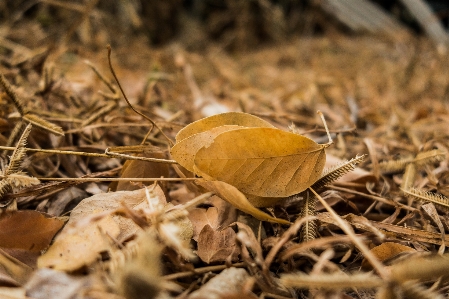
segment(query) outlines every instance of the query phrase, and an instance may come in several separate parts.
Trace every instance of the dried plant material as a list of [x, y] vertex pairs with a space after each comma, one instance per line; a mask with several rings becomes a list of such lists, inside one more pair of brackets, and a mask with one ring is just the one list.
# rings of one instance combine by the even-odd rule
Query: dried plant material
[[27, 113], [21, 117], [28, 122], [35, 126], [45, 130], [56, 135], [60, 136], [64, 136], [64, 132], [62, 128], [48, 121], [47, 121], [33, 113]]
[[416, 164], [412, 163], [410, 163], [406, 165], [404, 174], [402, 180], [401, 189], [406, 190], [413, 187], [417, 173], [417, 168]]
[[[151, 162], [136, 160], [129, 160], [124, 163], [122, 171], [120, 177], [125, 178], [148, 178], [169, 177], [169, 168], [168, 164]], [[116, 191], [127, 191], [136, 190], [141, 188], [141, 186], [131, 182], [119, 181], [115, 190]], [[138, 155], [149, 158], [164, 159], [166, 154], [160, 153], [150, 153], [148, 154], [144, 154]], [[151, 183], [149, 182], [143, 184], [148, 185]]]
[[446, 154], [443, 150], [435, 149], [437, 150], [432, 150], [418, 153], [415, 158], [411, 157], [408, 157], [396, 160], [386, 161], [379, 163], [379, 166], [383, 174], [395, 173], [403, 171], [410, 163], [414, 163], [416, 166], [421, 167], [424, 165], [444, 160]]
[[383, 161], [379, 163], [379, 167], [382, 173], [385, 174], [389, 174], [396, 173], [404, 171], [406, 165], [413, 161], [413, 157], [408, 157], [406, 158], [399, 159], [397, 160], [393, 160]]
[[446, 247], [445, 241], [446, 237], [445, 236], [445, 230], [442, 222], [433, 203], [429, 203], [421, 206], [421, 207], [430, 217], [437, 226], [441, 234], [442, 243], [438, 252], [441, 254], [443, 254], [445, 250], [445, 245]]
[[8, 80], [6, 79], [2, 73], [0, 73], [0, 83], [3, 87], [5, 90], [5, 91], [9, 97], [13, 102], [20, 115], [23, 115], [25, 110], [25, 109], [24, 105], [20, 99], [16, 94]]
[[441, 299], [445, 298], [444, 296], [430, 289], [425, 287], [422, 285], [415, 282], [409, 281], [408, 281], [401, 284], [400, 287], [403, 298], [418, 299]]
[[449, 255], [447, 254], [442, 255], [434, 254], [428, 255], [420, 255], [412, 256], [398, 263], [391, 266], [391, 279], [400, 282], [410, 281], [417, 280], [427, 281], [431, 280], [435, 280], [442, 276], [446, 276], [448, 272], [449, 268]]
[[245, 269], [235, 268], [230, 268], [222, 271], [221, 273], [210, 280], [203, 286], [198, 290], [192, 293], [189, 297], [189, 299], [217, 299], [226, 298], [229, 296], [233, 296], [233, 294], [240, 294], [240, 298], [255, 298], [250, 296], [245, 297], [244, 287], [246, 283], [250, 278], [248, 274]]
[[[390, 242], [385, 242], [380, 245], [375, 247], [371, 249], [371, 251], [376, 257], [379, 261], [384, 262], [392, 259], [406, 252], [416, 252], [416, 250], [412, 248], [398, 243]], [[363, 260], [362, 263], [362, 268], [366, 270], [372, 269], [369, 263], [365, 260]]]
[[285, 197], [302, 192], [320, 177], [325, 161], [325, 154], [324, 150], [328, 145], [320, 145], [307, 137], [271, 128], [246, 128], [225, 132], [217, 136], [209, 147], [202, 147], [195, 156], [195, 172], [210, 180], [217, 180], [225, 182], [234, 186], [242, 192], [263, 197]]
[[0, 248], [0, 275], [5, 276], [11, 280], [16, 284], [24, 284], [32, 273], [34, 268], [17, 259], [10, 255], [4, 250]]
[[233, 229], [229, 227], [222, 230], [218, 230], [213, 228], [209, 225], [205, 225], [201, 231], [198, 237], [198, 247], [197, 254], [199, 258], [207, 264], [217, 262], [224, 262], [232, 255], [235, 257], [238, 252], [236, 246], [235, 239], [236, 235]]
[[56, 233], [61, 229], [64, 224], [64, 221], [60, 219], [48, 216], [37, 211], [25, 210], [26, 211], [3, 212], [0, 216], [0, 247], [5, 248], [10, 248], [21, 249], [34, 252], [39, 252], [47, 248]]
[[437, 207], [445, 211], [449, 211], [449, 198], [441, 194], [439, 194], [414, 188], [404, 189], [401, 188], [401, 191], [407, 196], [413, 199], [416, 199], [421, 201], [422, 202], [430, 202], [434, 203]]
[[[369, 220], [368, 220], [370, 224], [358, 221], [356, 222], [351, 220], [350, 223], [359, 229], [366, 231], [373, 232], [373, 228], [377, 230], [384, 231], [382, 235], [402, 241], [408, 241], [413, 240], [415, 241], [439, 245], [442, 245], [441, 234], [413, 228]], [[318, 213], [317, 216], [318, 220], [324, 223], [328, 223], [332, 224], [337, 225], [337, 222], [333, 219], [332, 219], [328, 213]], [[445, 239], [444, 242], [448, 245], [449, 239]], [[355, 217], [356, 218], [360, 216], [351, 215], [351, 218]]]
[[304, 273], [286, 274], [281, 276], [281, 283], [288, 287], [295, 288], [312, 288], [335, 289], [343, 289], [354, 288], [367, 289], [380, 287], [385, 284], [379, 277], [369, 273], [356, 273], [348, 275], [342, 272], [328, 274], [326, 273], [315, 274], [309, 275]]
[[238, 129], [243, 127], [232, 125], [225, 125], [216, 127], [209, 130], [192, 135], [185, 138], [179, 141], [172, 147], [170, 152], [173, 158], [182, 166], [188, 170], [193, 173], [195, 172], [194, 165], [195, 156], [198, 151], [203, 147], [208, 147], [214, 140], [217, 136], [224, 132]]
[[76, 275], [72, 275], [52, 269], [38, 269], [30, 278], [30, 279], [25, 286], [27, 292], [28, 298], [56, 298], [65, 299], [76, 298], [79, 294], [88, 292], [93, 282], [86, 277]]
[[211, 228], [216, 230], [219, 226], [218, 209], [215, 207], [211, 207], [207, 209], [201, 208], [196, 208], [190, 211], [188, 216], [193, 225], [194, 231], [193, 240], [198, 241], [199, 235], [203, 228], [207, 225], [211, 226]]
[[28, 125], [24, 130], [16, 145], [16, 147], [10, 157], [10, 161], [8, 167], [3, 171], [3, 175], [7, 177], [9, 175], [18, 172], [25, 156], [26, 152], [25, 150], [26, 146], [27, 139], [31, 131], [32, 126]]
[[0, 165], [0, 199], [8, 192], [12, 190], [16, 190], [33, 185], [39, 184], [41, 182], [36, 178], [30, 177], [25, 173], [21, 171], [21, 166], [25, 157], [26, 151], [26, 142], [29, 135], [31, 131], [32, 126], [29, 124], [24, 130], [21, 136], [18, 141], [16, 146], [10, 158], [9, 164], [5, 167], [2, 165]]
[[319, 190], [325, 186], [337, 180], [346, 174], [349, 173], [355, 169], [355, 165], [363, 161], [366, 155], [362, 155], [347, 161], [343, 162], [339, 164], [328, 169], [325, 169], [322, 175], [311, 187], [315, 190]]
[[117, 282], [118, 292], [128, 299], [151, 298], [155, 298], [163, 291], [164, 283], [163, 279], [161, 278], [162, 266], [160, 261], [162, 248], [154, 234], [150, 231], [141, 232], [135, 242], [137, 248], [133, 257], [125, 261], [120, 269], [116, 269], [114, 275]]
[[67, 225], [62, 232], [56, 237], [54, 242], [47, 252], [38, 259], [38, 268], [50, 268], [63, 271], [74, 271], [89, 265], [101, 258], [100, 253], [110, 251], [112, 248], [110, 237], [117, 238], [120, 233], [120, 226], [113, 220], [111, 216], [106, 216], [98, 221], [94, 221], [82, 230], [76, 229], [72, 226]]
[[[302, 205], [303, 205], [301, 210], [300, 217], [304, 218], [308, 216], [316, 216], [316, 200], [315, 196], [306, 191], [301, 194], [305, 194]], [[317, 228], [316, 219], [306, 221], [302, 226], [300, 235], [302, 242], [307, 242], [315, 239], [317, 235]]]
[[256, 208], [251, 204], [243, 193], [233, 186], [224, 182], [218, 181], [209, 181], [201, 180], [196, 183], [205, 188], [214, 192], [221, 198], [227, 201], [234, 206], [240, 210], [251, 215], [260, 220], [265, 221], [273, 222], [283, 224], [290, 224], [290, 222], [283, 219], [275, 218], [267, 214]]
[[421, 166], [432, 163], [439, 162], [445, 159], [446, 154], [447, 153], [441, 150], [437, 149], [435, 150], [434, 150], [423, 152], [418, 153], [416, 157], [413, 159], [413, 163], [415, 163], [419, 166]]
[[[100, 193], [84, 199], [72, 210], [70, 219], [67, 225], [71, 225], [76, 226], [78, 221], [81, 226], [86, 224], [94, 218], [96, 213], [103, 213], [112, 212], [120, 208], [124, 204], [130, 208], [136, 210], [149, 207], [146, 198], [145, 188], [133, 191], [121, 191], [110, 193]], [[132, 220], [119, 216], [113, 216], [114, 221], [119, 225], [121, 233], [119, 239], [128, 237], [140, 230], [139, 226], [135, 224]], [[160, 202], [164, 206], [166, 202], [164, 193], [160, 187], [156, 186], [153, 191], [154, 201]]]
[[212, 129], [218, 127], [226, 125], [231, 125], [245, 127], [261, 127], [274, 128], [274, 126], [260, 118], [256, 116], [250, 114], [239, 112], [230, 112], [226, 113], [223, 113], [204, 118], [194, 122], [188, 125], [178, 132], [176, 136], [176, 143], [191, 136], [195, 134], [201, 133]]

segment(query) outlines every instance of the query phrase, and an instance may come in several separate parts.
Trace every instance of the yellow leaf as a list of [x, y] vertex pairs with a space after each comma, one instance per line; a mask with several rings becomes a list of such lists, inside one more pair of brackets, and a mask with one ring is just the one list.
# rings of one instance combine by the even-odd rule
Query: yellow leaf
[[251, 215], [260, 220], [265, 221], [273, 222], [287, 225], [292, 224], [288, 221], [283, 219], [273, 217], [267, 214], [256, 208], [247, 200], [246, 196], [233, 186], [221, 181], [213, 181], [199, 180], [197, 183], [207, 189], [216, 193], [220, 197], [244, 212]]
[[233, 125], [247, 127], [269, 127], [274, 128], [274, 126], [262, 119], [253, 115], [245, 113], [239, 112], [229, 112], [215, 115], [205, 118], [199, 120], [192, 123], [188, 125], [178, 132], [176, 139], [177, 143], [182, 140], [192, 135], [207, 131], [220, 126], [227, 125]]
[[225, 125], [213, 128], [207, 131], [206, 131], [192, 135], [177, 142], [172, 148], [170, 152], [172, 156], [178, 163], [189, 171], [194, 172], [194, 164], [195, 154], [204, 146], [208, 147], [214, 140], [215, 137], [224, 132], [241, 128], [244, 127], [233, 125]]
[[306, 137], [274, 128], [245, 128], [224, 132], [216, 137], [211, 145], [202, 147], [195, 155], [194, 166], [194, 172], [209, 180], [219, 180], [232, 185], [244, 193], [264, 197], [285, 197], [302, 192], [316, 181], [321, 175], [326, 159], [324, 150], [329, 144], [321, 145]]

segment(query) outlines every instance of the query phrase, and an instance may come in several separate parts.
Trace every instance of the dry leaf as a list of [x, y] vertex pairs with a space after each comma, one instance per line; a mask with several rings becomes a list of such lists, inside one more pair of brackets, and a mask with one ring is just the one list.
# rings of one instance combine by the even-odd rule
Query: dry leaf
[[254, 298], [252, 297], [244, 297], [248, 295], [243, 292], [245, 284], [250, 278], [248, 274], [245, 269], [237, 268], [232, 267], [224, 270], [219, 274], [213, 278], [209, 280], [206, 284], [199, 289], [192, 293], [188, 298], [191, 299], [219, 299], [228, 298], [227, 295], [238, 293], [242, 296], [239, 298]]
[[196, 153], [204, 146], [207, 147], [212, 143], [217, 136], [224, 132], [244, 128], [240, 126], [230, 125], [224, 125], [222, 126], [213, 128], [207, 131], [206, 131], [192, 135], [179, 141], [172, 147], [171, 152], [172, 157], [182, 166], [191, 172], [195, 172], [194, 167], [194, 161]]
[[[38, 267], [52, 267], [56, 269], [71, 271], [78, 269], [91, 263], [98, 259], [100, 252], [110, 249], [110, 241], [107, 235], [116, 239], [126, 239], [141, 229], [131, 220], [120, 216], [107, 216], [107, 213], [115, 210], [120, 207], [123, 203], [134, 209], [148, 207], [145, 189], [133, 191], [120, 191], [109, 193], [98, 194], [84, 200], [72, 211], [70, 220], [64, 229], [56, 238], [54, 243], [46, 253], [38, 259]], [[153, 191], [154, 197], [163, 204], [165, 204], [165, 197], [163, 192], [157, 184]], [[95, 222], [96, 215], [101, 215], [102, 219]]]
[[[124, 164], [120, 178], [150, 178], [169, 177], [169, 168], [168, 164], [162, 163], [151, 162], [138, 160], [127, 160]], [[127, 181], [118, 181], [115, 191], [127, 191], [136, 190], [141, 188], [138, 184]], [[166, 158], [165, 154], [161, 153], [151, 153], [147, 154], [137, 155], [149, 158], [153, 158], [164, 159]], [[152, 184], [152, 182], [142, 183], [146, 185]]]
[[[375, 247], [371, 249], [371, 251], [376, 258], [380, 261], [384, 262], [385, 261], [390, 260], [405, 252], [416, 252], [416, 250], [410, 247], [396, 243], [392, 242], [385, 242], [380, 245]], [[370, 263], [365, 259], [362, 262], [362, 268], [366, 270], [370, 270], [372, 268]]]
[[211, 207], [206, 210], [202, 208], [196, 208], [190, 211], [188, 216], [193, 225], [194, 232], [193, 235], [193, 239], [198, 242], [198, 237], [205, 225], [210, 225], [214, 230], [218, 228], [219, 223], [218, 222], [218, 209], [214, 207]]
[[51, 268], [56, 270], [69, 271], [75, 271], [100, 259], [100, 253], [111, 249], [111, 243], [109, 236], [116, 239], [120, 233], [120, 229], [117, 223], [113, 220], [111, 216], [106, 216], [99, 221], [90, 224], [82, 229], [74, 227], [67, 226], [61, 234], [57, 236], [54, 242], [47, 252], [38, 259], [38, 268]]
[[288, 225], [292, 223], [283, 219], [273, 217], [267, 214], [256, 208], [247, 200], [246, 196], [233, 186], [224, 182], [218, 181], [211, 181], [199, 180], [197, 183], [205, 188], [214, 192], [221, 198], [227, 201], [234, 206], [242, 211], [251, 215], [260, 220], [265, 221], [273, 222]]
[[274, 126], [260, 118], [256, 116], [250, 114], [239, 112], [228, 112], [207, 117], [194, 122], [188, 125], [178, 132], [176, 136], [176, 141], [177, 143], [182, 140], [196, 134], [210, 130], [214, 128], [219, 127], [225, 125], [232, 125], [246, 127], [269, 127], [274, 128]]
[[308, 138], [303, 136], [273, 128], [246, 128], [225, 132], [217, 136], [211, 146], [201, 148], [195, 156], [195, 172], [210, 180], [219, 180], [232, 185], [244, 193], [265, 197], [285, 197], [302, 192], [316, 181], [321, 175], [326, 159], [324, 149], [327, 145], [320, 145]]
[[34, 269], [10, 255], [4, 250], [0, 249], [0, 273], [8, 277], [14, 281], [18, 284], [22, 284], [25, 283], [33, 271]]
[[0, 215], [0, 247], [13, 249], [22, 249], [34, 252], [40, 252], [48, 247], [55, 234], [59, 231], [65, 222], [59, 219], [50, 217], [37, 211], [25, 210], [23, 211], [5, 212]]
[[235, 233], [233, 229], [229, 227], [223, 230], [217, 230], [213, 228], [209, 225], [205, 225], [201, 231], [198, 238], [198, 248], [197, 255], [206, 263], [223, 262], [231, 255], [235, 256], [236, 252]]

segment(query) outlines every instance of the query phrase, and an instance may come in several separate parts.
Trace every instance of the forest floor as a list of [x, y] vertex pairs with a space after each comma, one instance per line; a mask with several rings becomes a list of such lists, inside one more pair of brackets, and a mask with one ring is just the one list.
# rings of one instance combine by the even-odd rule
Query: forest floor
[[[0, 137], [2, 169], [0, 188], [0, 298], [375, 298], [437, 298], [447, 293], [449, 288], [445, 233], [449, 231], [449, 178], [447, 153], [449, 145], [449, 55], [425, 39], [404, 35], [394, 39], [377, 36], [330, 33], [323, 36], [302, 37], [241, 52], [229, 53], [212, 41], [196, 52], [177, 42], [158, 48], [150, 47], [145, 40], [135, 38], [125, 46], [112, 47], [111, 62], [130, 104], [151, 121], [134, 112], [124, 99], [109, 69], [107, 48], [93, 50], [73, 42], [50, 49], [46, 46], [24, 47], [19, 43], [5, 44], [10, 49], [0, 53], [2, 84], [0, 96]], [[276, 183], [286, 184], [275, 174], [254, 169], [249, 177], [225, 180], [200, 164], [200, 152], [218, 156], [213, 165], [242, 149], [243, 154], [255, 148], [265, 153], [270, 135], [264, 135], [270, 125], [276, 133], [288, 139], [278, 151], [298, 151], [290, 154], [303, 162], [286, 160], [283, 172], [295, 171], [319, 176], [272, 200]], [[240, 110], [237, 121], [228, 114], [213, 125], [202, 123], [189, 134], [211, 133], [207, 138], [169, 152], [173, 145], [185, 140], [175, 134], [195, 120]], [[211, 129], [233, 125], [256, 128], [246, 141], [231, 132], [217, 134]], [[311, 145], [296, 146], [303, 139], [299, 134], [315, 141], [325, 164], [304, 156]], [[323, 113], [334, 143], [327, 146], [328, 138], [317, 110]], [[324, 169], [337, 165], [320, 186], [315, 183]], [[268, 184], [259, 191], [242, 192], [254, 186], [259, 176]], [[243, 162], [230, 170], [235, 176], [251, 167]], [[186, 161], [193, 161], [197, 177], [175, 163], [189, 168]], [[277, 157], [256, 156], [266, 162]], [[317, 186], [318, 195], [313, 194], [310, 187]], [[214, 144], [223, 149], [213, 153]]]

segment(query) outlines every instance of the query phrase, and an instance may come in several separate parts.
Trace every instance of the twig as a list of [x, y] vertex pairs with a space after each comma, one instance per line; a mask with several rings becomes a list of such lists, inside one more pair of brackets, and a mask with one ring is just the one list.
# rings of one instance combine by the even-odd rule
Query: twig
[[385, 269], [382, 264], [374, 255], [370, 250], [367, 245], [362, 242], [361, 239], [356, 236], [353, 230], [332, 208], [322, 197], [311, 188], [308, 189], [312, 191], [317, 198], [335, 220], [343, 231], [351, 240], [357, 248], [361, 251], [364, 256], [370, 263], [382, 279], [389, 281], [389, 273]]
[[[163, 276], [164, 279], [169, 280], [174, 280], [179, 278], [183, 278], [199, 274], [203, 274], [205, 273], [219, 271], [229, 268], [227, 265], [217, 265], [215, 266], [210, 266], [194, 269], [194, 270], [175, 273]], [[243, 262], [239, 262], [241, 263], [231, 264], [231, 267], [236, 267], [240, 268], [245, 266], [247, 264]]]
[[134, 112], [148, 120], [155, 127], [156, 127], [167, 140], [171, 146], [173, 145], [173, 141], [165, 134], [153, 120], [142, 113], [135, 109], [129, 101], [122, 87], [114, 70], [112, 65], [111, 58], [111, 46], [109, 45], [107, 46], [108, 54], [108, 59], [110, 70], [125, 100], [129, 106]]
[[[99, 157], [110, 158], [114, 156], [118, 156], [121, 158], [129, 160], [138, 160], [152, 162], [171, 164], [177, 164], [177, 161], [173, 160], [160, 159], [154, 158], [141, 157], [126, 155], [99, 153], [78, 152], [76, 151], [53, 150], [49, 149], [42, 149], [24, 148], [25, 151], [34, 152], [38, 152], [54, 154], [71, 155], [83, 156], [92, 157]], [[14, 150], [14, 147], [10, 147], [0, 146], [0, 150]]]
[[38, 178], [39, 180], [44, 181], [64, 181], [85, 182], [91, 182], [112, 181], [110, 182], [119, 181], [136, 181], [143, 182], [164, 181], [193, 181], [198, 179], [196, 178], [108, 178], [102, 177], [100, 178]]

